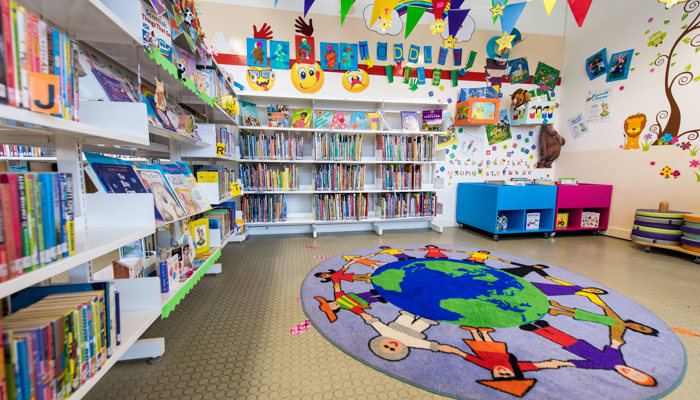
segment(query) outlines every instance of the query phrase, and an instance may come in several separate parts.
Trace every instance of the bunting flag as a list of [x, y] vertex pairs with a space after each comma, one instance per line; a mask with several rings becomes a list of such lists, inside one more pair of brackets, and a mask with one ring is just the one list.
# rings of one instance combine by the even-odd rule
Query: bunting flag
[[404, 68], [404, 78], [403, 82], [404, 84], [408, 84], [411, 76], [412, 71], [412, 67], [408, 66]]
[[441, 81], [441, 76], [442, 70], [437, 68], [436, 67], [433, 71], [432, 80], [432, 85], [435, 86], [439, 86]]
[[424, 85], [426, 80], [425, 71], [424, 67], [418, 67], [417, 70], [417, 84], [420, 85]]
[[453, 52], [454, 65], [458, 67], [461, 66], [462, 60], [462, 49], [455, 48], [454, 47]]
[[456, 37], [459, 30], [467, 16], [470, 10], [471, 9], [462, 10], [456, 9], [452, 10], [452, 9], [448, 11], [448, 32], [449, 36]]
[[370, 27], [374, 26], [378, 18], [382, 15], [386, 15], [390, 14], [392, 10], [396, 7], [398, 0], [375, 0], [373, 6], [370, 23]]
[[464, 2], [466, 0], [452, 0], [450, 3], [450, 9], [453, 10], [459, 9]]
[[426, 10], [426, 8], [414, 6], [407, 6], [405, 38], [408, 38]]
[[433, 8], [433, 13], [435, 17], [436, 21], [438, 19], [443, 19], [444, 11], [446, 7], [449, 2], [448, 0], [432, 0]]
[[567, 0], [572, 13], [576, 21], [578, 26], [581, 27], [584, 22], [591, 4], [592, 0]]
[[401, 43], [395, 43], [394, 46], [394, 62], [397, 63], [403, 61], [404, 57], [403, 50], [403, 44]]
[[408, 61], [412, 63], [418, 63], [418, 61], [420, 53], [420, 46], [414, 45], [412, 44], [409, 49], [408, 56]]
[[387, 42], [378, 42], [377, 45], [377, 59], [380, 61], [386, 61], [388, 52]]
[[275, 0], [275, 2], [274, 6], [276, 7], [279, 0]]
[[355, 0], [341, 0], [341, 26], [342, 26], [347, 15], [350, 9], [353, 5], [355, 2]]
[[556, 0], [543, 0], [547, 13], [548, 17], [550, 15], [553, 8], [556, 2]]
[[[520, 3], [510, 4], [506, 6], [503, 10], [503, 15], [500, 16], [501, 26], [501, 31], [510, 34], [514, 28], [527, 2], [522, 2]], [[575, 1], [582, 1], [580, 0], [569, 0], [570, 2]]]
[[439, 51], [438, 64], [441, 65], [445, 65], [448, 52], [450, 51], [446, 48], [441, 47]]
[[314, 4], [315, 0], [305, 0], [304, 3], [304, 17], [305, 19], [309, 10], [312, 6]]

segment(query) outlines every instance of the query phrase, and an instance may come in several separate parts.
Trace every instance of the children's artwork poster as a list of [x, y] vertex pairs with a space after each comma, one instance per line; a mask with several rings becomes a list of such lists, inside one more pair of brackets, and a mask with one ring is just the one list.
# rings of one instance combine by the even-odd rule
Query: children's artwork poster
[[629, 73], [631, 62], [633, 55], [634, 51], [635, 50], [631, 49], [629, 50], [613, 54], [610, 60], [608, 73], [606, 81], [610, 82], [611, 81], [622, 80], [627, 78]]
[[605, 48], [587, 58], [586, 63], [586, 71], [590, 80], [592, 80], [607, 73], [608, 69], [606, 50]]
[[546, 86], [549, 91], [555, 90], [561, 71], [544, 63], [539, 62], [532, 82], [538, 86]]
[[358, 69], [359, 58], [358, 43], [340, 43], [340, 69], [354, 71]]
[[512, 139], [511, 131], [511, 127], [509, 121], [508, 114], [506, 110], [500, 110], [499, 115], [499, 122], [496, 124], [490, 124], [486, 125], [486, 134], [489, 145], [493, 145]]
[[611, 88], [605, 88], [587, 92], [585, 104], [586, 122], [589, 124], [593, 123], [606, 122], [610, 120], [612, 97], [613, 92]]
[[269, 44], [270, 56], [270, 68], [275, 69], [290, 69], [290, 46], [288, 41], [283, 41], [271, 40]]
[[510, 80], [511, 84], [515, 84], [528, 82], [531, 78], [527, 58], [522, 57], [507, 62], [510, 69]]
[[320, 65], [323, 70], [338, 70], [340, 64], [338, 58], [338, 54], [339, 47], [338, 43], [321, 42], [320, 45]]
[[316, 62], [315, 54], [314, 37], [296, 35], [295, 38], [296, 60], [299, 63], [312, 64]]
[[588, 128], [583, 113], [580, 112], [567, 120], [570, 133], [575, 138], [580, 137], [588, 132]]
[[267, 67], [268, 44], [267, 40], [263, 39], [251, 38], [247, 38], [247, 62], [248, 66]]
[[149, 51], [157, 50], [165, 57], [169, 59], [171, 54], [172, 38], [171, 30], [168, 24], [168, 20], [167, 16], [162, 16], [155, 14], [149, 7], [142, 7], [142, 15], [143, 25], [142, 29], [143, 41], [145, 48]]
[[482, 154], [485, 149], [485, 144], [484, 135], [479, 132], [473, 132], [460, 129], [464, 132], [458, 132], [458, 140], [460, 144], [458, 149], [468, 160], [474, 158], [476, 154]]
[[437, 138], [437, 147], [438, 149], [442, 149], [449, 146], [457, 143], [458, 139], [456, 133], [454, 129], [452, 129], [445, 134], [443, 135], [439, 135]]

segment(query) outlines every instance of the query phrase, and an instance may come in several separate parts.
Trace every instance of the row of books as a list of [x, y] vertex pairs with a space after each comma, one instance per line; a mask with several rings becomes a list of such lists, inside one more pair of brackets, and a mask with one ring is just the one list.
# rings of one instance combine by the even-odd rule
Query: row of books
[[265, 194], [263, 195], [247, 195], [243, 196], [241, 206], [245, 222], [281, 222], [286, 221], [287, 215], [287, 205], [285, 195], [273, 195]]
[[314, 172], [314, 190], [359, 190], [365, 187], [365, 165], [352, 165], [326, 164], [316, 166]]
[[313, 156], [315, 160], [332, 161], [360, 161], [362, 158], [362, 143], [363, 139], [361, 134], [355, 135], [349, 135], [337, 133], [324, 133], [314, 133], [313, 138]]
[[5, 281], [42, 267], [56, 260], [75, 254], [74, 204], [73, 185], [70, 174], [46, 173], [2, 173], [0, 177], [0, 194], [2, 225], [0, 229], [0, 281]]
[[239, 145], [241, 157], [243, 159], [297, 160], [303, 158], [303, 136], [282, 132], [261, 132], [255, 133], [244, 130], [240, 130]]
[[369, 202], [367, 194], [357, 193], [355, 194], [318, 194], [313, 196], [313, 201], [314, 219], [322, 221], [335, 221], [368, 219]]
[[240, 177], [243, 187], [249, 190], [299, 190], [299, 175], [297, 165], [293, 164], [289, 166], [272, 166], [260, 163], [256, 164], [243, 163], [239, 165]]
[[221, 156], [233, 158], [235, 157], [235, 147], [236, 139], [235, 132], [231, 130], [226, 126], [219, 126], [216, 132], [217, 156]]
[[83, 153], [90, 166], [86, 171], [95, 184], [100, 186], [105, 193], [152, 193], [154, 197], [154, 205], [156, 221], [156, 225], [161, 225], [195, 214], [209, 210], [211, 206], [187, 164], [180, 162], [172, 164], [153, 165], [140, 163], [134, 163], [93, 153]]
[[422, 185], [422, 165], [378, 165], [377, 168], [378, 185], [383, 189], [392, 190], [410, 190], [421, 189]]
[[422, 117], [419, 122], [419, 114], [415, 111], [401, 111], [402, 130], [414, 132], [417, 131], [442, 131], [442, 110], [426, 110], [422, 112]]
[[2, 319], [3, 350], [0, 354], [4, 366], [3, 398], [49, 400], [66, 398], [96, 375], [121, 342], [119, 294], [112, 282], [95, 282], [81, 284], [32, 287], [13, 295], [11, 301], [11, 314]]
[[[37, 15], [10, 0], [0, 0], [0, 21], [2, 32], [3, 58], [0, 62], [4, 65], [0, 69], [0, 101], [12, 106], [36, 109], [43, 109], [49, 112], [57, 106], [57, 111], [53, 115], [70, 120], [78, 120], [79, 99], [78, 92], [77, 44], [66, 35], [47, 23]], [[48, 82], [57, 85], [57, 92], [48, 104], [32, 105], [33, 88]]]
[[377, 156], [381, 150], [381, 160], [390, 161], [432, 161], [434, 156], [435, 144], [433, 136], [408, 136], [386, 135], [381, 135], [377, 137]]
[[50, 157], [55, 155], [52, 149], [39, 147], [25, 146], [11, 145], [0, 145], [0, 157], [24, 157], [28, 158], [41, 157]]
[[437, 211], [437, 195], [433, 192], [422, 192], [420, 193], [383, 193], [378, 196], [376, 213], [377, 217], [386, 219], [393, 218], [418, 217], [425, 216], [435, 216]]
[[[356, 111], [352, 112], [319, 110], [315, 111], [311, 108], [304, 108], [290, 109], [286, 104], [274, 104], [267, 107], [267, 126], [283, 128], [309, 128], [342, 130], [377, 130], [379, 126], [380, 114], [378, 113]], [[248, 102], [240, 101], [240, 108], [241, 116], [246, 126], [261, 126], [260, 117], [257, 105]]]
[[192, 167], [194, 175], [195, 175], [199, 184], [212, 183], [217, 184], [219, 197], [228, 197], [223, 194], [230, 194], [231, 192], [230, 184], [236, 182], [235, 170], [219, 165], [193, 165]]

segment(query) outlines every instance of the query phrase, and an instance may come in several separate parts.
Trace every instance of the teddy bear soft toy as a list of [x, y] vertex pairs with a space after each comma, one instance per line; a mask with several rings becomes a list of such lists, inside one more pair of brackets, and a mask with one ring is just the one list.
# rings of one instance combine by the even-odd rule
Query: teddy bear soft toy
[[531, 99], [531, 94], [527, 91], [523, 89], [517, 89], [516, 91], [511, 94], [512, 104], [515, 107], [519, 106], [530, 101]]
[[560, 154], [561, 148], [565, 143], [565, 139], [559, 135], [552, 124], [547, 124], [542, 127], [539, 140], [540, 144], [540, 159], [535, 168], [551, 168], [552, 162], [556, 160]]

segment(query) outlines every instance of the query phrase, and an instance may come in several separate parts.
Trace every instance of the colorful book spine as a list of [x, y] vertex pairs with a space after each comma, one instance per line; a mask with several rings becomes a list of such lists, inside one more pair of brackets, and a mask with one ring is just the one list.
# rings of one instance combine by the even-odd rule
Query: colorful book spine
[[53, 59], [52, 62], [53, 67], [52, 74], [59, 76], [59, 112], [56, 117], [63, 118], [64, 100], [64, 91], [65, 77], [62, 73], [61, 40], [61, 33], [53, 27], [50, 29], [51, 33], [51, 43]]
[[31, 62], [29, 58], [28, 49], [31, 42], [28, 40], [26, 16], [26, 11], [23, 7], [15, 6], [15, 8], [16, 22], [15, 22], [17, 31], [16, 35], [18, 48], [17, 51], [19, 63], [19, 68], [21, 91], [21, 107], [30, 108], [30, 95], [28, 74], [31, 69]]
[[42, 229], [44, 238], [45, 255], [41, 258], [47, 263], [53, 262], [56, 258], [56, 232], [54, 220], [54, 194], [52, 174], [44, 173], [40, 173], [39, 176], [41, 192]]
[[11, 106], [17, 106], [18, 104], [16, 96], [17, 80], [15, 73], [15, 54], [13, 46], [13, 25], [11, 15], [10, 0], [0, 0], [0, 22], [2, 26], [4, 52], [5, 54], [5, 66], [7, 93], [7, 103]]
[[73, 118], [73, 77], [74, 71], [72, 70], [73, 66], [72, 58], [71, 43], [70, 39], [66, 35], [62, 35], [62, 47], [64, 67], [63, 72], [66, 78], [65, 86], [64, 109], [63, 115], [65, 119], [72, 120]]
[[28, 238], [29, 238], [29, 245], [31, 256], [29, 268], [24, 270], [27, 272], [38, 268], [39, 264], [39, 248], [37, 242], [37, 226], [35, 210], [35, 195], [34, 191], [35, 183], [35, 174], [23, 174], [24, 180], [26, 202]]

